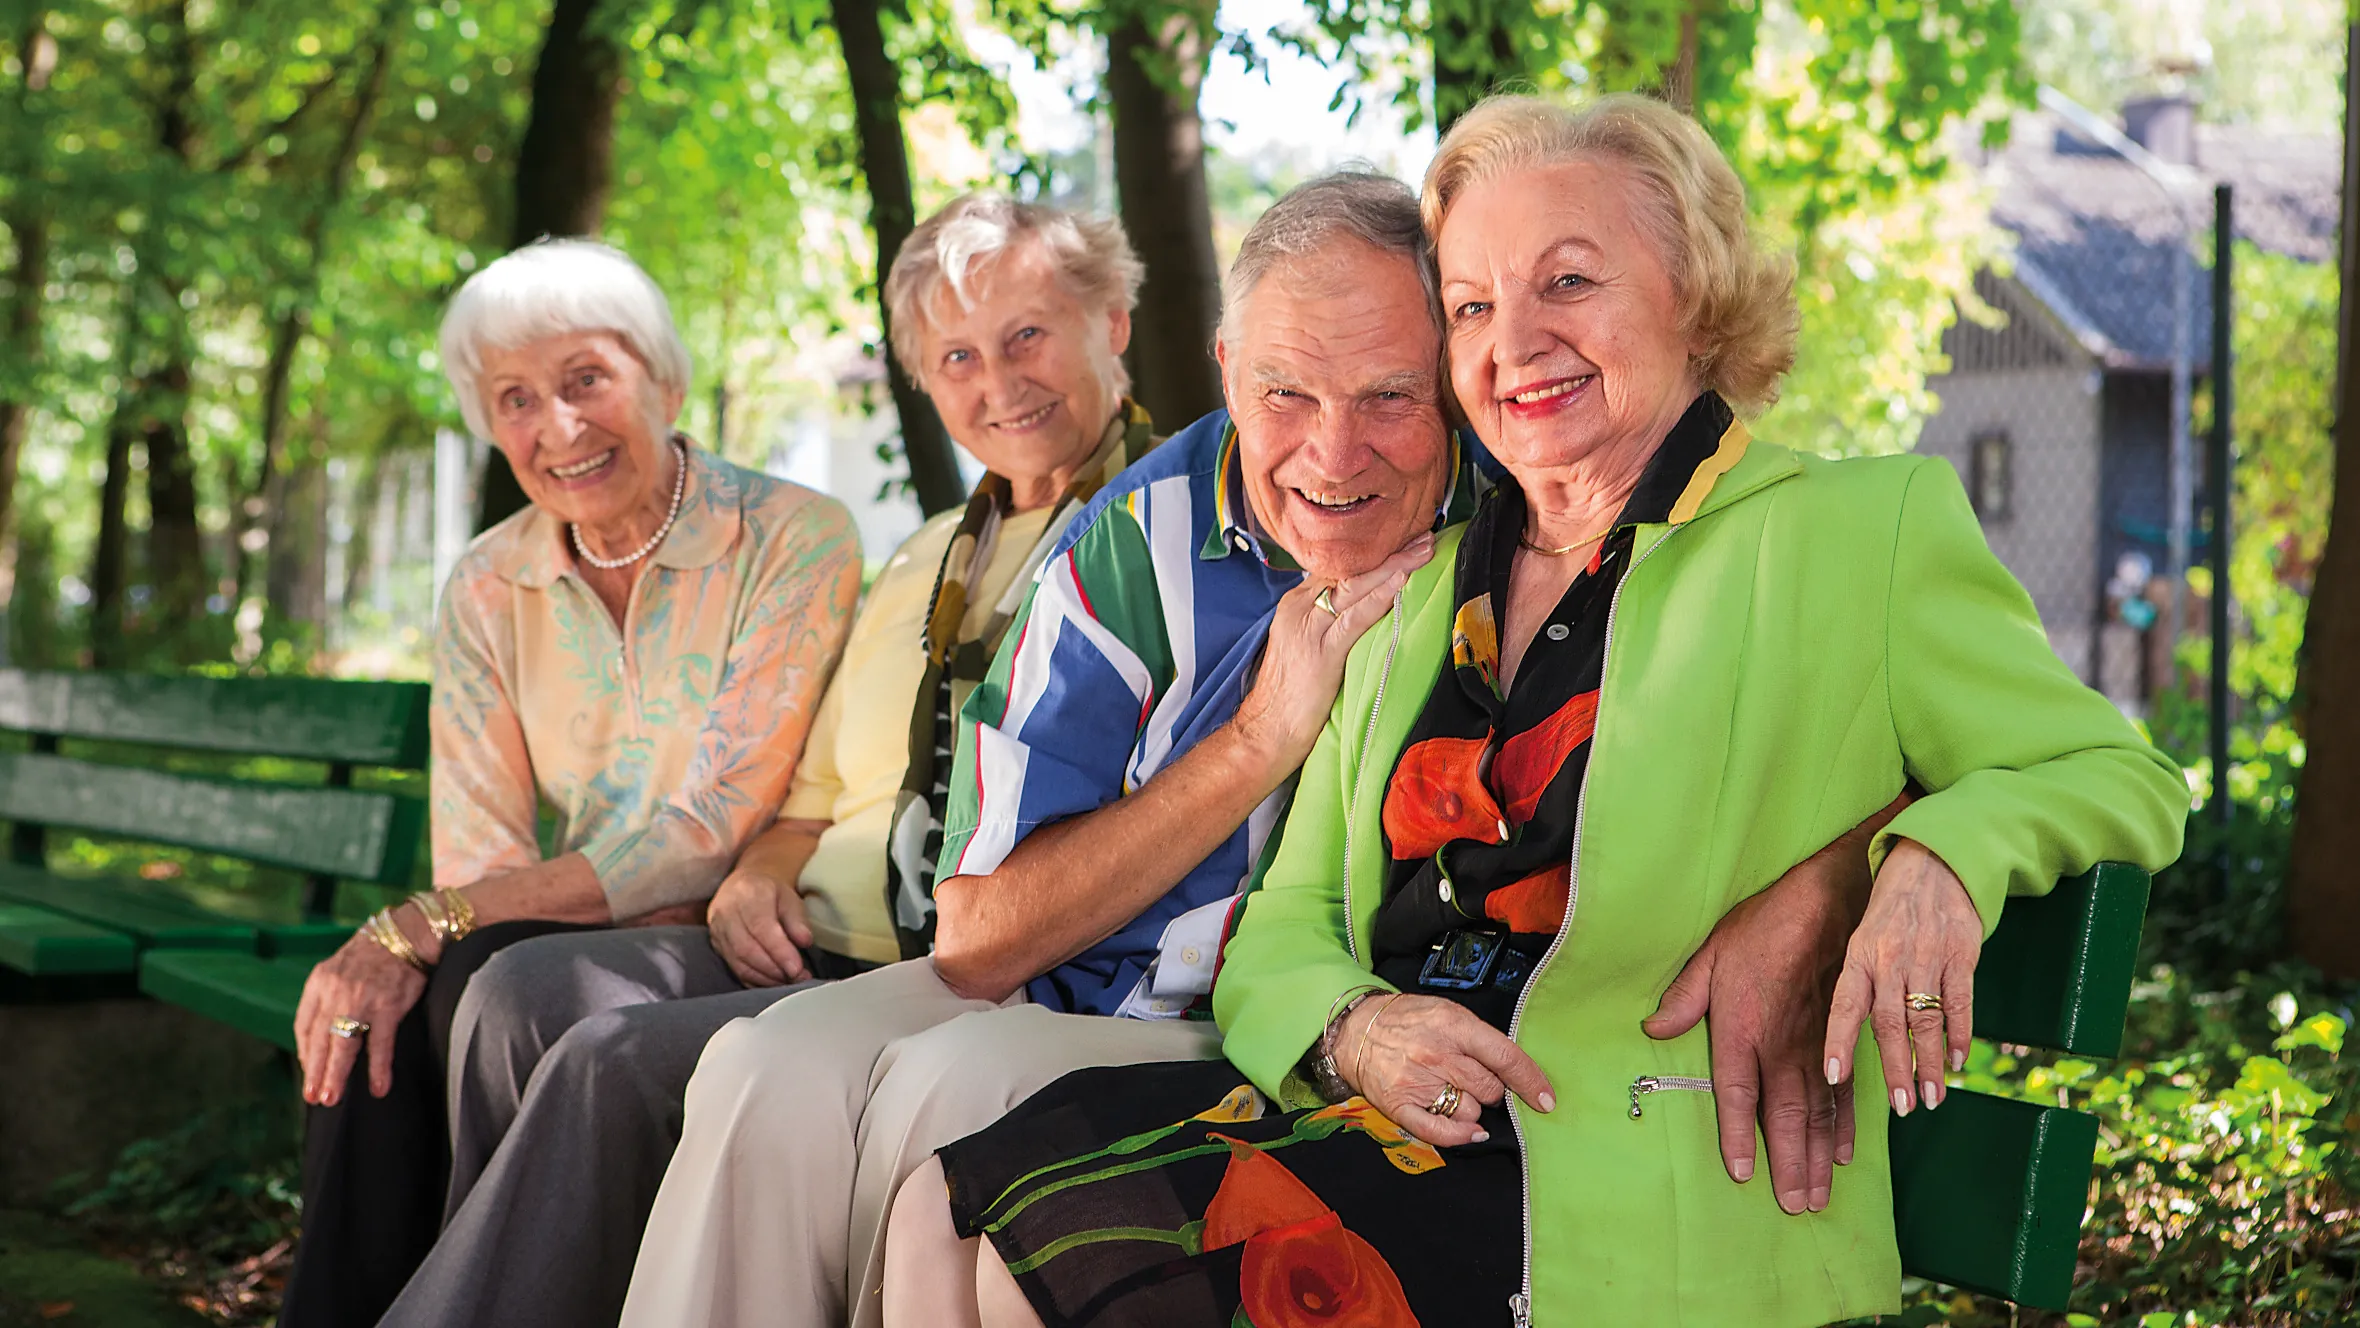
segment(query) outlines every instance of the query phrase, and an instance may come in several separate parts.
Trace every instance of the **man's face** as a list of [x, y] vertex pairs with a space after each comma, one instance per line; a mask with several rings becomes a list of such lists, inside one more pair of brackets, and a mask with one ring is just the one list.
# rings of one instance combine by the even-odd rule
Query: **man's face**
[[1269, 271], [1235, 310], [1235, 338], [1217, 345], [1248, 500], [1261, 529], [1316, 579], [1335, 580], [1365, 573], [1430, 526], [1446, 485], [1447, 434], [1438, 394], [1440, 339], [1412, 259], [1344, 239], [1318, 254]]

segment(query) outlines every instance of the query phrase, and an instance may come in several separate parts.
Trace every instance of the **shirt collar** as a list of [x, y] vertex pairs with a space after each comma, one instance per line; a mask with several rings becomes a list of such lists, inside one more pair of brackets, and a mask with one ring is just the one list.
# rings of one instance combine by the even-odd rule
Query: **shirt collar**
[[1707, 390], [1693, 401], [1644, 467], [1640, 479], [1613, 524], [1615, 528], [1644, 524], [1682, 524], [1696, 515], [1717, 480], [1743, 455], [1748, 436], [1731, 409], [1717, 393]]
[[[649, 556], [650, 564], [681, 571], [707, 567], [727, 554], [736, 541], [742, 522], [742, 487], [725, 463], [703, 451], [684, 435], [676, 435], [688, 464], [680, 514], [662, 543]], [[564, 523], [535, 504], [484, 536], [495, 573], [524, 588], [540, 589], [577, 570]]]
[[[1200, 554], [1201, 559], [1218, 560], [1237, 550], [1250, 551], [1271, 567], [1291, 571], [1300, 569], [1293, 559], [1264, 532], [1254, 515], [1245, 490], [1234, 422], [1225, 422], [1215, 473], [1215, 520]], [[1461, 440], [1455, 430], [1448, 433], [1448, 470], [1446, 485], [1430, 528], [1436, 530], [1471, 515], [1471, 500], [1479, 495]]]

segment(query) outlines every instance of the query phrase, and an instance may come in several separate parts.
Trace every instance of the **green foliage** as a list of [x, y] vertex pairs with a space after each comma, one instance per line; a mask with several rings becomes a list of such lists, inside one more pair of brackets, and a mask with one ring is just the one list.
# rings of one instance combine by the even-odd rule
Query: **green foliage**
[[2341, 64], [2348, 0], [2239, 0], [2235, 3], [2198, 3], [2191, 0], [2027, 0], [2022, 6], [2026, 59], [2032, 75], [2093, 107], [2110, 110], [2129, 97], [2183, 91], [2194, 94], [2209, 121], [2276, 124], [2306, 133], [2333, 134], [2342, 117]]
[[[2123, 1058], [2108, 1064], [1978, 1042], [1953, 1086], [2090, 1111], [2102, 1122], [2070, 1325], [2326, 1325], [2347, 1323], [2360, 1305], [2360, 1161], [2352, 1152], [2360, 1117], [2351, 1104], [2360, 1082], [2360, 1063], [2343, 1055], [2352, 993], [2324, 987], [2308, 969], [2288, 966], [2209, 990], [2167, 966], [2135, 988]], [[1991, 1327], [2018, 1321], [2004, 1304], [1929, 1286], [1912, 1297], [1940, 1322]]]

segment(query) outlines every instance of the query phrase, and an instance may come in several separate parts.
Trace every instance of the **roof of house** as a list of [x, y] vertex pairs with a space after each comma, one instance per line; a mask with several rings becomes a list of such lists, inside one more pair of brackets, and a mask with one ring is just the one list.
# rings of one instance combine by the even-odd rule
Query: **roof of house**
[[[2115, 154], [2065, 130], [2058, 118], [2042, 111], [2018, 117], [2010, 143], [1987, 159], [1987, 176], [1995, 187], [1994, 219], [2017, 238], [2015, 276], [2102, 362], [2117, 369], [2169, 369], [2174, 348], [2172, 244], [2181, 227], [2160, 185]], [[2332, 136], [2291, 136], [2250, 127], [2198, 125], [2190, 180], [2181, 193], [2182, 205], [2200, 245], [2211, 224], [2214, 182], [2233, 185], [2237, 235], [2263, 249], [2317, 262], [2334, 261], [2340, 201], [2340, 141]], [[2210, 362], [2210, 252], [2200, 252], [2191, 263], [2189, 355], [2198, 373]]]

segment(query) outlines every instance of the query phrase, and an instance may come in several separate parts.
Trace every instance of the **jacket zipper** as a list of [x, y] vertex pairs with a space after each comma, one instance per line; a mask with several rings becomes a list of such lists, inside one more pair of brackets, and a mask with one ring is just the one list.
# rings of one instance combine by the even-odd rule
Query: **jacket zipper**
[[1357, 824], [1357, 807], [1367, 763], [1367, 754], [1374, 737], [1390, 673], [1400, 641], [1405, 591], [1396, 591], [1391, 615], [1391, 636], [1378, 679], [1372, 706], [1357, 757], [1351, 802], [1347, 814], [1342, 866], [1347, 949], [1355, 961], [1361, 960], [1357, 943], [1357, 923], [1352, 902], [1352, 827]]
[[[1517, 1038], [1527, 1003], [1545, 970], [1564, 945], [1578, 907], [1580, 849], [1585, 821], [1589, 780], [1585, 777], [1577, 802], [1576, 819], [1569, 856], [1569, 892], [1565, 915], [1547, 951], [1526, 977], [1516, 1000], [1508, 1032], [1512, 1041]], [[1522, 1185], [1523, 1267], [1521, 1290], [1508, 1301], [1515, 1328], [1532, 1328], [1532, 1212], [1529, 1143], [1521, 1122], [1522, 1108], [1515, 1094], [1509, 1092], [1504, 1099], [1517, 1142]], [[1668, 530], [1635, 557], [1618, 581], [1610, 601], [1601, 661], [1601, 686], [1610, 661], [1615, 625], [1623, 592], [1639, 567], [1673, 533]]]
[[1642, 1096], [1661, 1091], [1713, 1091], [1712, 1079], [1681, 1076], [1639, 1076], [1633, 1080], [1630, 1090], [1630, 1117], [1635, 1120], [1642, 1117]]

